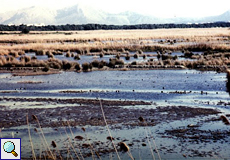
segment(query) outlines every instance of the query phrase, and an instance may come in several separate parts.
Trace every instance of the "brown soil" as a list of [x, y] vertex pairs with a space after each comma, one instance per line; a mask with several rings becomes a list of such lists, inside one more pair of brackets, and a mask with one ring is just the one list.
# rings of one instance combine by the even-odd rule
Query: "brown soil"
[[[0, 98], [0, 101], [29, 102], [44, 102], [52, 104], [66, 104], [66, 107], [48, 108], [27, 108], [9, 109], [3, 106], [0, 107], [1, 112], [0, 119], [0, 127], [11, 127], [23, 125], [26, 125], [26, 116], [28, 113], [30, 123], [35, 124], [37, 122], [33, 120], [32, 115], [36, 115], [38, 119], [43, 127], [57, 127], [66, 126], [68, 120], [71, 126], [83, 126], [87, 125], [98, 126], [104, 126], [105, 124], [102, 113], [99, 100], [95, 99], [64, 99], [30, 98]], [[119, 124], [131, 126], [140, 126], [145, 125], [137, 119], [142, 116], [145, 122], [146, 121], [149, 126], [155, 125], [164, 122], [176, 120], [182, 120], [188, 118], [198, 117], [210, 115], [221, 113], [218, 111], [213, 109], [199, 108], [194, 108], [182, 106], [176, 107], [177, 106], [158, 107], [155, 109], [148, 109], [126, 108], [120, 107], [123, 106], [150, 105], [152, 103], [140, 101], [114, 101], [102, 100], [103, 107], [106, 118], [109, 124]], [[76, 104], [76, 106], [72, 106], [71, 104]]]
[[[189, 107], [183, 106], [171, 106], [157, 107], [153, 109], [137, 108], [136, 105], [152, 105], [148, 102], [138, 101], [126, 101], [106, 100], [102, 100], [103, 109], [107, 122], [110, 126], [110, 129], [121, 129], [125, 127], [130, 128], [144, 126], [142, 127], [150, 126], [154, 126], [158, 124], [164, 124], [168, 122], [172, 122], [178, 120], [182, 121], [191, 118], [203, 118], [205, 119], [197, 125], [192, 125], [180, 127], [174, 127], [162, 133], [158, 132], [158, 134], [163, 138], [174, 138], [180, 141], [181, 144], [211, 143], [224, 140], [230, 136], [230, 132], [223, 130], [206, 131], [199, 128], [203, 123], [213, 121], [221, 121], [218, 114], [221, 112], [214, 109]], [[27, 125], [26, 118], [27, 114], [29, 117], [29, 123], [38, 129], [39, 128], [36, 119], [38, 119], [42, 127], [50, 127], [56, 130], [63, 126], [82, 127], [90, 125], [91, 126], [105, 126], [105, 123], [102, 114], [100, 103], [98, 99], [66, 99], [44, 98], [0, 98], [0, 101], [11, 102], [35, 102], [55, 105], [62, 104], [67, 105], [63, 107], [49, 108], [22, 108], [12, 109], [8, 108], [4, 105], [0, 106], [0, 128], [6, 128]], [[98, 148], [98, 153], [101, 155], [115, 151], [111, 147], [111, 143], [107, 136], [108, 142], [95, 141], [91, 144], [94, 148]], [[82, 148], [83, 156], [86, 157], [90, 157], [91, 155], [87, 141], [81, 137], [74, 137], [78, 142], [78, 147]], [[202, 153], [197, 150], [188, 149], [183, 156], [202, 157], [212, 157], [212, 154], [208, 152]], [[127, 144], [131, 147], [135, 142], [140, 143], [145, 148], [147, 144], [146, 140], [140, 140], [138, 138]], [[159, 150], [161, 153], [165, 152], [170, 153], [174, 151], [171, 147], [160, 146]], [[216, 118], [212, 119], [204, 118], [213, 115]], [[66, 150], [60, 150], [61, 154], [65, 154]], [[114, 137], [118, 141], [122, 140], [118, 137]]]

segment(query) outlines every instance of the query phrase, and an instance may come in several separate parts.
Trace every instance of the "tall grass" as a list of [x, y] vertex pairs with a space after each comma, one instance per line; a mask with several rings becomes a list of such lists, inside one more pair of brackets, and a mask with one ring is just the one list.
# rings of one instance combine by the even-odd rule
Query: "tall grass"
[[43, 132], [42, 128], [38, 119], [36, 115], [32, 115], [33, 118], [37, 123], [39, 127], [41, 133], [46, 146], [48, 150], [50, 155], [51, 155], [52, 159], [55, 159], [55, 157], [52, 152], [47, 142]]
[[[100, 98], [99, 100], [101, 109], [103, 118], [108, 132], [110, 137], [112, 137], [112, 135], [109, 128], [108, 123], [107, 123], [105, 115], [102, 104]], [[113, 138], [111, 138], [111, 141], [117, 155], [117, 158], [120, 160], [121, 160], [120, 156], [119, 155], [116, 147], [114, 143]]]
[[139, 121], [144, 124], [145, 128], [145, 131], [148, 143], [149, 144], [151, 153], [154, 160], [155, 160], [155, 156], [154, 155], [152, 146], [150, 142], [150, 138], [152, 141], [158, 156], [159, 160], [161, 160], [161, 157], [156, 145], [156, 143], [150, 131], [147, 127], [148, 127], [148, 125], [144, 118], [143, 117], [139, 117]]
[[28, 134], [31, 145], [32, 154], [33, 158], [33, 160], [36, 160], [36, 156], [34, 150], [33, 144], [31, 136], [29, 124], [28, 115], [26, 116], [28, 128]]
[[[128, 51], [156, 51], [160, 49], [181, 50], [185, 49], [193, 51], [203, 51], [207, 50], [224, 51], [230, 51], [230, 46], [225, 42], [223, 37], [228, 37], [230, 33], [229, 29], [223, 28], [207, 28], [205, 29], [171, 29], [145, 30], [103, 31], [80, 31], [76, 34], [68, 35], [53, 34], [37, 35], [23, 35], [19, 36], [11, 35], [0, 35], [1, 41], [8, 43], [11, 41], [16, 43], [13, 45], [4, 45], [0, 44], [0, 55], [7, 55], [11, 52], [19, 53], [19, 51], [34, 52], [38, 55], [44, 55], [44, 51], [52, 51], [58, 54], [63, 54], [63, 52], [69, 52], [67, 51], [76, 52], [82, 54], [88, 54], [91, 52], [101, 52], [110, 50], [111, 51], [116, 50], [117, 52], [121, 52], [125, 53]], [[163, 39], [168, 40], [160, 44], [152, 41], [150, 41], [154, 39]], [[176, 39], [181, 40], [181, 43], [177, 43]], [[173, 45], [167, 43], [173, 41]], [[141, 52], [138, 54], [142, 54]]]

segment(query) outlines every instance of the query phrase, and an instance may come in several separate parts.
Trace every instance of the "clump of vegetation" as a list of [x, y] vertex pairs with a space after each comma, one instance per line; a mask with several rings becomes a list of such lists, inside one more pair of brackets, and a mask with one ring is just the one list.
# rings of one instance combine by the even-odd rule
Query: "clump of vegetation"
[[113, 59], [115, 58], [111, 59], [110, 60], [108, 66], [109, 67], [113, 68], [117, 65], [121, 66], [124, 65], [124, 61], [123, 60], [115, 59], [117, 58]]
[[19, 55], [18, 52], [14, 51], [12, 51], [8, 54], [16, 58], [20, 56]]
[[48, 57], [49, 58], [54, 58], [53, 52], [52, 54], [50, 51], [47, 51], [46, 54]]
[[221, 117], [222, 121], [227, 125], [230, 125], [230, 121], [229, 120], [226, 116], [222, 115], [221, 116], [220, 119]]
[[48, 67], [50, 66], [46, 66], [41, 70], [44, 72], [48, 72], [50, 68]]
[[130, 64], [133, 65], [137, 65], [137, 63], [138, 62], [134, 61]]
[[21, 33], [24, 34], [29, 34], [30, 30], [26, 27], [22, 29]]
[[126, 60], [130, 60], [130, 55], [128, 53], [125, 57]]
[[194, 54], [192, 52], [188, 51], [184, 51], [184, 57], [187, 58], [191, 58]]
[[95, 61], [91, 62], [92, 67], [98, 68], [99, 67], [99, 63], [101, 63], [97, 60], [93, 60]]
[[73, 67], [73, 63], [72, 63], [68, 61], [64, 61], [66, 60], [62, 61], [62, 68], [65, 70], [69, 70]]
[[134, 56], [135, 59], [139, 59], [137, 58], [139, 57], [137, 53], [135, 53]]
[[120, 54], [117, 54], [116, 57], [116, 59], [120, 59]]
[[40, 56], [46, 55], [45, 54], [44, 50], [36, 50], [35, 53], [35, 55]]
[[70, 52], [67, 52], [66, 55], [66, 57], [71, 57], [71, 56]]
[[62, 69], [63, 68], [63, 64], [62, 61], [61, 61], [57, 59], [51, 58], [53, 59], [48, 59], [46, 62], [46, 63], [50, 68], [57, 69]]
[[108, 65], [109, 64], [105, 61], [103, 60], [101, 61], [100, 62], [98, 67], [99, 69], [103, 68], [103, 67]]
[[82, 64], [82, 70], [85, 72], [89, 71], [90, 68], [91, 70], [91, 65], [88, 63], [86, 62]]
[[76, 60], [80, 60], [80, 58], [81, 60], [80, 55], [78, 55], [78, 54], [74, 56], [75, 61]]
[[226, 72], [227, 81], [226, 86], [227, 87], [227, 91], [230, 95], [230, 70], [228, 68]]
[[103, 58], [105, 56], [103, 55], [105, 54], [101, 53], [99, 54], [100, 58]]
[[80, 72], [81, 68], [80, 64], [76, 62], [75, 64], [75, 68], [78, 72], [79, 70]]
[[163, 61], [168, 59], [172, 59], [174, 58], [170, 55], [161, 54], [163, 55], [161, 57]]

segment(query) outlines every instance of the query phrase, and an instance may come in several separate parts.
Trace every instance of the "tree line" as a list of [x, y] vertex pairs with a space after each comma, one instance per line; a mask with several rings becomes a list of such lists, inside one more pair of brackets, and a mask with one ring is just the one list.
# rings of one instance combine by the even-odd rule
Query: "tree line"
[[164, 29], [173, 28], [204, 28], [223, 27], [230, 27], [230, 22], [215, 22], [213, 23], [202, 23], [194, 24], [196, 23], [190, 24], [176, 24], [172, 23], [166, 24], [147, 24], [127, 25], [115, 25], [95, 24], [86, 24], [78, 25], [72, 24], [60, 25], [56, 25], [36, 26], [28, 26], [23, 24], [21, 25], [0, 25], [0, 31], [21, 31], [26, 33], [30, 33], [27, 31], [61, 31], [80, 30], [121, 30], [140, 29], [159, 29], [166, 28]]

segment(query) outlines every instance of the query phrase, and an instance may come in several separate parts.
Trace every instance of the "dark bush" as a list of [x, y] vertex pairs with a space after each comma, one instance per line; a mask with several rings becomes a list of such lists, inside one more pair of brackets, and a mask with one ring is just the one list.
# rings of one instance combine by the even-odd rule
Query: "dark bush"
[[137, 63], [138, 62], [134, 61], [130, 64], [133, 65], [137, 65]]
[[93, 67], [98, 68], [100, 62], [97, 60], [93, 60], [95, 61], [91, 62], [92, 66]]
[[157, 57], [158, 61], [161, 57], [161, 56], [158, 52]]
[[110, 61], [108, 65], [108, 67], [112, 67], [111, 68], [115, 67], [115, 65], [124, 65], [124, 61], [123, 60], [115, 59], [110, 59]]
[[125, 59], [128, 60], [130, 60], [130, 56], [128, 55], [126, 55]]
[[27, 56], [23, 56], [18, 59], [22, 62], [25, 61], [23, 62], [27, 63], [31, 61], [31, 57]]
[[170, 55], [166, 55], [162, 54], [162, 60], [172, 59], [173, 57]]
[[71, 56], [70, 52], [67, 52], [66, 55], [66, 57], [71, 57]]
[[100, 58], [101, 58], [105, 55], [103, 53], [100, 53]]
[[85, 72], [89, 70], [90, 68], [90, 67], [89, 63], [86, 62], [82, 64], [82, 70]]
[[68, 70], [71, 69], [72, 65], [72, 63], [67, 61], [63, 61], [62, 63], [62, 67], [64, 70]]
[[176, 54], [173, 58], [173, 60], [177, 60], [178, 58], [178, 56]]
[[49, 71], [49, 67], [47, 66], [46, 66], [41, 70], [44, 72], [48, 72]]
[[137, 59], [138, 58], [138, 54], [134, 54], [134, 58]]
[[80, 72], [81, 68], [80, 64], [76, 62], [75, 64], [75, 68], [78, 72], [79, 70]]
[[36, 50], [35, 53], [37, 56], [41, 56], [45, 55], [45, 52], [42, 50]]
[[23, 28], [21, 32], [23, 34], [29, 34], [30, 30], [26, 27], [27, 28]]
[[120, 54], [117, 54], [116, 57], [116, 59], [120, 59]]
[[193, 53], [189, 51], [185, 51], [184, 53], [184, 57], [187, 58], [191, 58], [194, 54]]
[[102, 67], [107, 66], [107, 62], [106, 62], [102, 60], [99, 64], [98, 68], [104, 68]]
[[37, 60], [37, 57], [36, 56], [32, 56], [31, 59], [32, 60]]
[[76, 60], [80, 60], [80, 56], [78, 54], [74, 56], [75, 61]]

